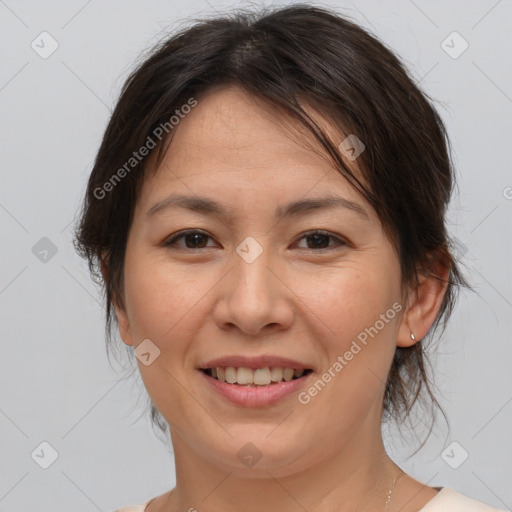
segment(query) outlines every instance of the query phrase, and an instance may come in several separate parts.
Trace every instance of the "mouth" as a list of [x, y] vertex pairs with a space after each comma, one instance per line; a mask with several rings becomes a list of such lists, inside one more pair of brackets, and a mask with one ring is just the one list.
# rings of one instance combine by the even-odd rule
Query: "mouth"
[[218, 366], [209, 368], [199, 368], [204, 374], [211, 378], [224, 383], [245, 387], [271, 387], [281, 383], [288, 382], [299, 379], [308, 375], [314, 371], [312, 369], [304, 368], [281, 367], [277, 366], [257, 368], [225, 366]]
[[245, 407], [267, 407], [276, 405], [286, 398], [298, 393], [305, 387], [314, 373], [313, 369], [303, 367], [290, 361], [285, 364], [289, 365], [294, 364], [295, 368], [288, 366], [264, 366], [253, 361], [245, 364], [252, 364], [253, 368], [246, 366], [228, 366], [208, 365], [198, 369], [206, 388], [212, 391], [216, 395], [238, 406]]

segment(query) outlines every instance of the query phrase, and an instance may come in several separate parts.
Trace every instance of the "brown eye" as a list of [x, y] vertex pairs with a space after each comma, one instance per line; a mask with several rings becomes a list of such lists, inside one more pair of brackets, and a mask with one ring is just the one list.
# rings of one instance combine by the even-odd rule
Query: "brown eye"
[[[307, 245], [306, 249], [320, 249], [320, 250], [333, 248], [337, 246], [347, 245], [342, 239], [327, 232], [321, 231], [315, 231], [304, 234], [301, 238], [307, 241]], [[335, 245], [329, 244], [330, 240], [335, 240]]]
[[[195, 230], [183, 232], [169, 240], [163, 243], [167, 247], [177, 247], [187, 249], [199, 249], [203, 248], [208, 247], [206, 244], [208, 239], [211, 239], [211, 237], [205, 233]], [[183, 239], [185, 244], [186, 245], [179, 244], [177, 242]]]
[[329, 246], [329, 240], [331, 237], [327, 235], [316, 233], [318, 234], [309, 235], [305, 238], [312, 243], [312, 247], [308, 248], [312, 248], [316, 249], [319, 248], [325, 248]]

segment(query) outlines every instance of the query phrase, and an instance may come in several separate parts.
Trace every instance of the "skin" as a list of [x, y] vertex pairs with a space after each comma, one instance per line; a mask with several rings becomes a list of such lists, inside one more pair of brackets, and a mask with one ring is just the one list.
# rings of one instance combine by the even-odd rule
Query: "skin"
[[[148, 338], [160, 349], [160, 355], [148, 366], [138, 362], [143, 381], [152, 400], [170, 425], [177, 475], [177, 488], [152, 500], [147, 512], [199, 510], [231, 512], [282, 511], [383, 510], [389, 488], [399, 474], [390, 510], [417, 511], [438, 492], [404, 474], [386, 455], [380, 431], [384, 384], [397, 346], [412, 346], [411, 331], [418, 341], [424, 337], [436, 317], [445, 289], [441, 281], [422, 277], [417, 291], [404, 294], [398, 257], [374, 210], [326, 160], [295, 122], [278, 115], [274, 109], [235, 87], [212, 89], [175, 129], [174, 138], [155, 174], [147, 174], [136, 208], [126, 250], [123, 304], [115, 307], [122, 341], [135, 347]], [[396, 303], [404, 307], [306, 406], [298, 402], [295, 393], [268, 407], [248, 408], [232, 404], [211, 390], [196, 367], [211, 358], [232, 354], [255, 355], [272, 354], [296, 359], [317, 370], [314, 382], [346, 351], [361, 332], [372, 325]], [[311, 211], [295, 218], [274, 218], [275, 205], [334, 193], [358, 204], [365, 210], [367, 218], [343, 206]], [[148, 217], [147, 210], [173, 193], [207, 197], [223, 203], [230, 215], [225, 219], [172, 206]], [[249, 264], [234, 250], [248, 236], [255, 238], [264, 252]], [[185, 229], [199, 229], [206, 233], [192, 249], [182, 237], [173, 248], [163, 243]], [[236, 453], [249, 441], [261, 452], [261, 458], [251, 469], [243, 465]], [[321, 250], [303, 233], [317, 229], [328, 231], [334, 238], [320, 237]], [[346, 138], [324, 122], [337, 144]]]

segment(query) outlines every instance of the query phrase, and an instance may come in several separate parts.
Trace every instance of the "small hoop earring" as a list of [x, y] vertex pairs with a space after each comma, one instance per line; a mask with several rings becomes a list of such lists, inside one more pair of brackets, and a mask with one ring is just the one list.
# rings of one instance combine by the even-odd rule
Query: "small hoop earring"
[[410, 334], [411, 340], [415, 341], [416, 339], [413, 333]]

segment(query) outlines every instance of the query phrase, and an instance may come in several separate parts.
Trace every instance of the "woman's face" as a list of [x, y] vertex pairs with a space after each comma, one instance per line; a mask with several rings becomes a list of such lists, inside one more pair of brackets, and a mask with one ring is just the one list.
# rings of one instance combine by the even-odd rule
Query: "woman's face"
[[[213, 90], [177, 125], [172, 143], [156, 173], [147, 175], [130, 230], [125, 259], [124, 310], [116, 309], [123, 341], [136, 347], [140, 372], [151, 399], [170, 425], [176, 456], [181, 451], [229, 471], [246, 471], [257, 459], [256, 469], [273, 469], [276, 476], [299, 471], [330, 457], [334, 450], [359, 451], [379, 436], [382, 399], [387, 375], [395, 351], [401, 315], [401, 276], [398, 258], [374, 210], [320, 154], [308, 148], [283, 127], [282, 117], [237, 88]], [[219, 364], [263, 368], [256, 374], [265, 381], [273, 367], [299, 367], [312, 370], [296, 382], [255, 387], [219, 383], [199, 369], [212, 361], [233, 356], [249, 358], [245, 361], [223, 361]], [[177, 195], [189, 197], [189, 202], [166, 201]], [[191, 229], [202, 233], [175, 238]], [[338, 202], [324, 203], [326, 197], [342, 199]], [[247, 371], [234, 374], [243, 379]], [[273, 394], [278, 387], [284, 395]]]

